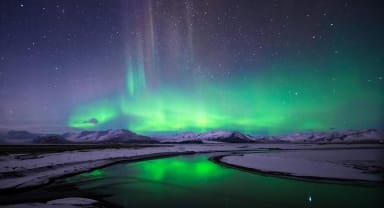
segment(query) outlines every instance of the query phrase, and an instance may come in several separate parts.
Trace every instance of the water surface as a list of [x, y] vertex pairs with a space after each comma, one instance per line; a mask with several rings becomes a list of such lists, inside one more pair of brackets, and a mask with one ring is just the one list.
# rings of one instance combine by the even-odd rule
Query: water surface
[[188, 155], [129, 163], [123, 163], [85, 173], [65, 179], [68, 182], [73, 183], [81, 190], [99, 194], [106, 194], [105, 200], [126, 207], [163, 207], [167, 206], [174, 207], [382, 207], [383, 203], [382, 197], [384, 187], [366, 187], [335, 184], [317, 183], [260, 175], [220, 166], [208, 160], [209, 155]]

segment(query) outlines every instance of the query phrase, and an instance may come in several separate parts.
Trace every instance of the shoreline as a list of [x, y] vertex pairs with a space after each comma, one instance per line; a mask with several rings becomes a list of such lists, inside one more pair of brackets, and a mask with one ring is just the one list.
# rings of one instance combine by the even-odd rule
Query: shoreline
[[[0, 192], [3, 198], [10, 196], [27, 194], [42, 187], [51, 185], [62, 179], [87, 172], [106, 167], [120, 163], [128, 163], [185, 155], [213, 153], [224, 153], [220, 155], [209, 157], [210, 161], [227, 168], [233, 168], [238, 170], [271, 177], [277, 177], [289, 179], [317, 183], [324, 183], [346, 185], [372, 187], [382, 187], [384, 184], [383, 182], [374, 182], [361, 180], [339, 179], [319, 177], [303, 176], [296, 176], [282, 172], [276, 171], [266, 171], [229, 164], [221, 160], [223, 157], [252, 153], [252, 151], [270, 151], [303, 150], [314, 150], [363, 149], [375, 149], [384, 150], [383, 145], [366, 146], [346, 145], [343, 147], [336, 145], [331, 145], [327, 147], [316, 145], [274, 145], [244, 144], [224, 145], [177, 145], [164, 147], [132, 149], [128, 148], [110, 149], [94, 149], [87, 151], [82, 150], [78, 151], [67, 151], [58, 153], [48, 154], [44, 153], [40, 154], [33, 153], [35, 157], [23, 159], [19, 159], [15, 161], [10, 160], [9, 163], [20, 161], [22, 166], [24, 160], [32, 160], [51, 159], [50, 156], [64, 155], [67, 156], [73, 153], [85, 154], [80, 156], [87, 156], [86, 154], [90, 154], [104, 152], [101, 156], [102, 159], [96, 160], [80, 161], [79, 164], [87, 167], [83, 169], [70, 169], [74, 172], [63, 173], [59, 175], [46, 175], [47, 182], [36, 184], [25, 187], [20, 187], [16, 186], [11, 188], [0, 189]], [[19, 200], [17, 196], [12, 199], [0, 201], [3, 206], [5, 201], [7, 205], [20, 204], [20, 203], [45, 202], [57, 199], [57, 198], [47, 196], [46, 198], [41, 197], [42, 201], [38, 198], [25, 201]], [[102, 197], [78, 194], [81, 196], [97, 200], [101, 205], [106, 203]], [[70, 166], [74, 163], [60, 163], [61, 161], [54, 161], [58, 164], [52, 168], [56, 168], [61, 165], [66, 167]], [[32, 173], [37, 169], [30, 165], [26, 170]], [[105, 154], [105, 152], [109, 153], [111, 151], [120, 157], [113, 157], [109, 154]], [[37, 168], [47, 169], [44, 162]], [[108, 204], [108, 207], [119, 207], [118, 205]], [[97, 164], [92, 167], [86, 165], [89, 163]], [[1, 173], [7, 172], [3, 170]], [[3, 178], [0, 178], [1, 183]]]
[[[56, 181], [64, 178], [73, 176], [88, 172], [99, 169], [107, 167], [113, 165], [126, 162], [129, 163], [133, 162], [137, 162], [156, 159], [185, 155], [200, 154], [201, 153], [192, 152], [183, 152], [182, 153], [178, 152], [156, 153], [151, 154], [147, 155], [133, 156], [128, 158], [120, 159], [105, 159], [106, 164], [98, 166], [78, 172], [65, 174], [54, 178], [49, 179], [48, 178], [49, 182], [43, 184], [35, 185], [37, 186], [32, 186], [17, 188], [12, 188], [0, 189], [0, 194], [5, 195], [11, 195], [15, 193], [21, 192], [25, 192], [49, 185], [55, 182]], [[94, 162], [96, 161], [91, 161]], [[109, 162], [106, 161], [111, 161]]]
[[[4, 196], [16, 194], [21, 194], [54, 184], [56, 182], [65, 178], [77, 175], [106, 167], [121, 163], [130, 163], [151, 160], [172, 157], [184, 155], [203, 154], [209, 153], [210, 152], [200, 153], [190, 151], [188, 152], [178, 152], [156, 153], [148, 155], [136, 156], [112, 162], [104, 165], [89, 169], [85, 171], [74, 173], [72, 173], [55, 178], [51, 180], [47, 183], [29, 187], [14, 189], [16, 188], [5, 189], [1, 189], [0, 192], [1, 195]], [[1, 206], [10, 207], [10, 208], [14, 205], [22, 205], [30, 203], [41, 203], [41, 205], [47, 206], [47, 202], [60, 199], [64, 199], [62, 198], [48, 197], [43, 200], [21, 200], [11, 201], [7, 203], [0, 202]], [[97, 201], [95, 204], [96, 207], [113, 207], [120, 208], [121, 206], [105, 201], [101, 196], [97, 197], [88, 195], [87, 197], [78, 197], [80, 198], [89, 199]], [[73, 187], [67, 184], [62, 187]], [[63, 197], [68, 198], [70, 197]], [[54, 205], [51, 206], [54, 207]]]
[[225, 163], [222, 159], [228, 156], [235, 156], [233, 155], [220, 155], [218, 156], [214, 156], [209, 158], [209, 160], [221, 166], [247, 172], [254, 174], [270, 177], [276, 177], [284, 179], [288, 179], [307, 182], [318, 183], [332, 184], [345, 185], [355, 186], [370, 187], [384, 187], [384, 181], [380, 181], [360, 180], [354, 179], [325, 177], [311, 176], [299, 176], [284, 172], [278, 171], [270, 171], [254, 168], [242, 166], [226, 162]]
[[[128, 148], [114, 148], [78, 150], [74, 150], [51, 153], [38, 153], [12, 154], [0, 157], [0, 193], [13, 193], [32, 189], [49, 184], [57, 179], [79, 174], [123, 162], [132, 162], [157, 158], [200, 153], [229, 152], [239, 152], [248, 153], [252, 151], [269, 150], [281, 151], [292, 150], [324, 150], [353, 149], [377, 149], [384, 150], [384, 145], [363, 145], [359, 146], [353, 145], [332, 145], [325, 147], [322, 145], [306, 145], [298, 144], [280, 145], [272, 144], [268, 145], [252, 144], [236, 144], [228, 145], [219, 144], [217, 145], [179, 145], [156, 147]], [[246, 168], [239, 166], [227, 164], [227, 166], [234, 167], [242, 170], [280, 176], [288, 176], [292, 178], [298, 177], [277, 171], [265, 171], [253, 168]], [[323, 177], [306, 177], [309, 179], [314, 180], [324, 179]], [[215, 159], [214, 162], [223, 164], [225, 162]], [[355, 181], [357, 180], [339, 180], [337, 181]], [[324, 178], [327, 180], [333, 180], [333, 178]], [[30, 180], [38, 180], [31, 183]]]

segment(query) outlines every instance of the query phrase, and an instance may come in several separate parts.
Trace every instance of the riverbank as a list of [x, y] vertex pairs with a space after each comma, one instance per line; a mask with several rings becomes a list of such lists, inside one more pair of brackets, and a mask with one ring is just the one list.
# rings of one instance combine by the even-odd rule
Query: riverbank
[[[10, 187], [1, 189], [3, 197], [26, 194], [40, 186], [44, 186], [60, 178], [63, 178], [100, 168], [123, 162], [129, 162], [187, 154], [215, 152], [221, 152], [227, 155], [231, 152], [238, 155], [231, 155], [241, 157], [237, 154], [246, 154], [256, 151], [261, 155], [269, 151], [271, 155], [283, 152], [306, 151], [338, 151], [346, 149], [356, 151], [363, 150], [378, 150], [382, 151], [384, 147], [381, 145], [322, 145], [300, 144], [213, 144], [209, 145], [205, 144], [192, 144], [186, 145], [166, 145], [153, 147], [117, 148], [86, 149], [63, 151], [56, 153], [26, 153], [5, 155], [0, 157], [0, 187]], [[35, 200], [42, 205], [52, 207], [59, 205], [45, 204], [49, 201], [59, 199], [54, 196], [45, 199]], [[79, 194], [70, 195], [99, 200], [101, 198], [86, 195], [79, 193]], [[20, 203], [26, 203], [24, 199], [16, 197], [11, 204]], [[264, 172], [264, 174], [273, 175], [278, 174], [273, 172]], [[242, 167], [235, 167], [243, 170], [256, 171]], [[308, 177], [308, 180], [319, 179], [315, 177]], [[36, 202], [31, 199], [30, 202]], [[10, 199], [5, 200], [10, 202]], [[96, 206], [100, 207], [100, 204]]]
[[[157, 146], [128, 148], [123, 147], [119, 148], [106, 148], [94, 149], [91, 145], [90, 149], [83, 149], [78, 150], [62, 151], [54, 153], [38, 153], [34, 151], [30, 153], [12, 154], [0, 156], [0, 192], [5, 193], [15, 192], [21, 189], [25, 189], [32, 188], [50, 183], [55, 179], [85, 172], [120, 162], [130, 161], [183, 154], [223, 151], [233, 151], [258, 149], [258, 147], [254, 145], [237, 144], [233, 145], [224, 144], [208, 145], [161, 145]], [[30, 149], [34, 148], [32, 145]]]
[[[32, 188], [52, 182], [54, 179], [67, 176], [81, 173], [120, 162], [154, 158], [161, 156], [169, 156], [181, 154], [200, 153], [227, 151], [249, 151], [265, 149], [298, 150], [344, 149], [375, 148], [384, 146], [382, 145], [321, 145], [299, 144], [206, 144], [190, 145], [162, 145], [156, 146], [128, 148], [113, 148], [87, 149], [74, 150], [57, 152], [55, 153], [39, 153], [35, 152], [31, 153], [12, 154], [0, 156], [0, 192], [7, 193], [20, 190], [21, 189]], [[29, 149], [33, 149], [32, 145]]]
[[256, 173], [301, 179], [314, 180], [326, 182], [342, 182], [354, 184], [373, 185], [384, 184], [384, 150], [380, 145], [375, 149], [336, 149], [298, 150], [284, 150], [275, 152], [255, 153], [231, 155], [223, 155], [212, 158], [213, 161], [223, 165]]

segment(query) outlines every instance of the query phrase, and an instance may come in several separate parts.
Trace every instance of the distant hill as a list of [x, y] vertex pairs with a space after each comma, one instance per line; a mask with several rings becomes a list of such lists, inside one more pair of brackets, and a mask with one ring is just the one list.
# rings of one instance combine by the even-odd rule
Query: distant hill
[[384, 131], [375, 129], [366, 129], [364, 130], [347, 130], [335, 131], [323, 132], [301, 133], [297, 133], [280, 136], [264, 137], [255, 138], [255, 141], [259, 141], [269, 143], [267, 142], [294, 143], [384, 143]]
[[196, 133], [190, 132], [178, 134], [174, 136], [169, 137], [164, 140], [161, 141], [163, 142], [174, 143], [215, 143], [219, 142], [228, 143], [241, 143], [254, 142], [253, 138], [250, 136], [241, 133], [236, 131], [230, 131], [216, 130], [218, 131], [213, 131], [202, 133]]
[[251, 136], [235, 131], [213, 131], [202, 133], [195, 133], [191, 132], [183, 133], [167, 137], [159, 141], [167, 143], [215, 143], [219, 142], [224, 143], [384, 143], [384, 130], [368, 129], [365, 130], [353, 130], [337, 131], [323, 132], [301, 133], [296, 133], [279, 136]]
[[38, 134], [30, 133], [26, 131], [10, 131], [0, 136], [0, 143], [13, 144], [27, 144], [31, 143], [38, 144], [57, 144], [80, 143], [157, 143], [158, 141], [154, 140], [149, 137], [136, 134], [130, 131], [122, 129], [118, 129], [114, 130], [94, 131], [84, 131], [77, 133], [51, 134]]
[[68, 141], [66, 138], [61, 135], [52, 134], [50, 135], [42, 135], [37, 137], [33, 139], [32, 143], [39, 144], [68, 144], [73, 142]]
[[215, 143], [318, 143], [322, 144], [329, 143], [384, 143], [384, 131], [375, 129], [357, 130], [351, 130], [322, 132], [296, 133], [279, 136], [252, 136], [241, 133], [237, 131], [227, 131], [219, 130], [200, 133], [189, 132], [161, 138], [153, 138], [137, 134], [131, 131], [123, 129], [117, 129], [113, 130], [93, 131], [72, 132], [61, 134], [38, 134], [25, 131], [10, 131], [0, 134], [0, 144], [59, 144], [82, 143], [95, 143], [99, 144], [120, 143], [169, 143], [192, 144]]
[[85, 131], [78, 133], [67, 133], [63, 134], [63, 137], [67, 140], [71, 142], [78, 143], [157, 143], [157, 141], [149, 137], [141, 135], [139, 135], [133, 132], [123, 129], [117, 129], [115, 130], [93, 131]]
[[42, 134], [31, 133], [27, 131], [24, 131], [12, 130], [10, 131], [1, 133], [0, 136], [1, 143], [22, 143], [20, 144], [27, 143], [32, 143], [35, 138], [41, 135]]
[[27, 131], [22, 131], [10, 130], [12, 131], [8, 131], [7, 134], [6, 133], [8, 139], [19, 139], [17, 140], [29, 139], [39, 136], [39, 134], [31, 133]]

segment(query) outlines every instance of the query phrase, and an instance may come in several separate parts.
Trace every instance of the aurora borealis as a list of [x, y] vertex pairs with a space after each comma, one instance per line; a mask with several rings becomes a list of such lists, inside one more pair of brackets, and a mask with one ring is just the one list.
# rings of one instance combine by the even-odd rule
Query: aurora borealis
[[383, 128], [384, 108], [384, 66], [382, 14], [380, 3], [373, 1], [287, 1], [179, 0], [79, 1], [49, 1], [37, 0], [32, 3], [28, 1], [1, 1], [0, 96], [0, 127], [51, 129], [69, 128], [83, 130], [95, 130], [115, 128], [124, 128], [140, 133], [157, 133], [195, 131], [200, 132], [217, 129], [236, 130], [247, 133], [270, 134], [299, 131], [317, 131], [339, 129]]

